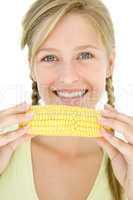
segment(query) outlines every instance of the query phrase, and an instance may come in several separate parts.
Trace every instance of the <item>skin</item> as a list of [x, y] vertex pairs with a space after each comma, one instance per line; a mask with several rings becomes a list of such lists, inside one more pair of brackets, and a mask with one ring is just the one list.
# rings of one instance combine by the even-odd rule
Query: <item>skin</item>
[[[34, 71], [33, 75], [33, 79], [37, 81], [39, 93], [43, 101], [47, 104], [63, 104], [60, 100], [52, 91], [54, 89], [75, 88], [80, 89], [87, 88], [89, 91], [85, 98], [80, 100], [76, 105], [83, 107], [89, 107], [94, 108], [98, 102], [105, 88], [105, 78], [111, 75], [113, 71], [114, 62], [115, 58], [115, 53], [113, 50], [109, 57], [108, 56], [104, 45], [101, 40], [100, 36], [88, 21], [79, 14], [67, 14], [58, 24], [42, 46], [40, 48], [36, 55], [35, 62], [33, 67]], [[54, 137], [50, 138], [50, 137], [37, 136], [33, 138], [34, 142], [42, 146], [47, 147], [62, 156], [76, 157], [76, 156], [99, 152], [99, 147], [96, 142], [96, 138], [82, 138], [62, 137], [58, 138]], [[88, 52], [91, 57], [85, 55], [86, 59], [80, 54], [83, 52]], [[51, 62], [50, 62], [46, 56], [52, 54], [54, 57]], [[89, 47], [76, 50], [74, 49], [84, 45], [89, 45]], [[43, 48], [55, 48], [55, 50], [51, 50], [47, 51]], [[75, 105], [75, 102], [70, 102], [71, 105]]]

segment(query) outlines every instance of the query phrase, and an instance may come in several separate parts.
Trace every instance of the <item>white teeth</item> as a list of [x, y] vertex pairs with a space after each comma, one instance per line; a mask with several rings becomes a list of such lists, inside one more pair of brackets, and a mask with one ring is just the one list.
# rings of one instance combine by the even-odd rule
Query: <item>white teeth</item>
[[84, 95], [85, 94], [85, 90], [78, 92], [66, 93], [68, 92], [61, 92], [57, 91], [57, 93], [59, 96], [66, 97], [80, 97]]

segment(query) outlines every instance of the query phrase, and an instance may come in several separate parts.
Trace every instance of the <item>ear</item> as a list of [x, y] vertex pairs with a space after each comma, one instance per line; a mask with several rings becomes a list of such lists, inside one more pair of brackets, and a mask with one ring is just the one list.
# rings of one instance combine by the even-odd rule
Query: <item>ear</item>
[[33, 64], [31, 64], [31, 60], [28, 56], [28, 61], [30, 68], [30, 76], [36, 83], [36, 77], [34, 73], [34, 71], [31, 65]]
[[111, 53], [108, 59], [109, 61], [108, 60], [108, 65], [107, 69], [106, 78], [110, 77], [111, 76], [112, 76], [114, 69], [115, 61], [116, 53], [115, 48], [113, 48]]

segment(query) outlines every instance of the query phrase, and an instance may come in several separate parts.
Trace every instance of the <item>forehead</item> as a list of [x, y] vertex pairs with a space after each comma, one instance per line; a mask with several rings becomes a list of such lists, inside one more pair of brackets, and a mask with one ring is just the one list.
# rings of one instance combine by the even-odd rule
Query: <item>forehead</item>
[[62, 48], [67, 46], [68, 48], [72, 48], [73, 46], [77, 46], [89, 44], [95, 46], [103, 48], [103, 46], [100, 35], [95, 29], [92, 25], [90, 21], [80, 14], [76, 13], [68, 13], [59, 21], [51, 33], [50, 33], [48, 37], [42, 45], [41, 47], [54, 46], [62, 47]]

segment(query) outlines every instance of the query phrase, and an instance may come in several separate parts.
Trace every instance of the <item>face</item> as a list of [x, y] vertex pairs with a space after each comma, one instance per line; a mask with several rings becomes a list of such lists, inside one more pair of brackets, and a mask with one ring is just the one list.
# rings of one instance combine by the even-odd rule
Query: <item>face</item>
[[58, 24], [38, 51], [35, 58], [34, 69], [34, 80], [37, 81], [38, 89], [42, 100], [47, 104], [61, 104], [73, 106], [87, 107], [94, 108], [98, 102], [102, 94], [105, 89], [105, 83], [106, 77], [112, 73], [111, 68], [113, 65], [114, 57], [112, 54], [109, 58], [99, 35], [87, 20], [80, 15], [76, 14], [67, 14]]

